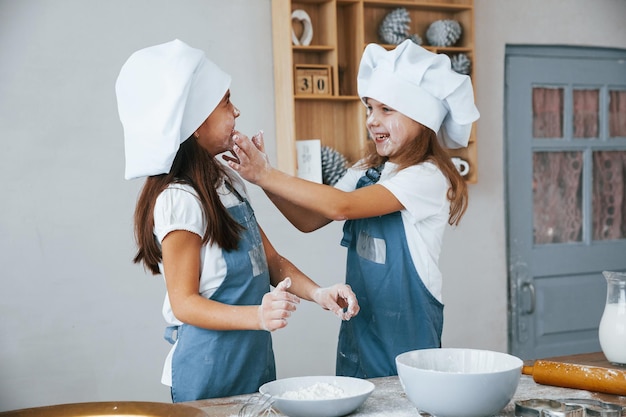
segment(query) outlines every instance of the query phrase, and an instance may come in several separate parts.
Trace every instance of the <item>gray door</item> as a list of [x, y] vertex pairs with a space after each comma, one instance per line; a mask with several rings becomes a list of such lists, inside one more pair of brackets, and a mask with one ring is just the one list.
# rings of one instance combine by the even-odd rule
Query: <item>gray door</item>
[[601, 273], [605, 270], [626, 270], [626, 50], [598, 48], [513, 46], [506, 49], [505, 100], [505, 159], [509, 285], [510, 290], [509, 327], [510, 352], [524, 359], [531, 359], [569, 354], [599, 351], [598, 326], [605, 305], [606, 283]]

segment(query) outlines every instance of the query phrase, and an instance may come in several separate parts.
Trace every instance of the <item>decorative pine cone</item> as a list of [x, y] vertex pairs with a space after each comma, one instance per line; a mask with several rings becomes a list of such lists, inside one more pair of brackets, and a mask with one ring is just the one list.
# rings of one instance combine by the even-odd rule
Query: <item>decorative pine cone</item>
[[347, 160], [341, 153], [327, 146], [322, 146], [321, 150], [322, 180], [323, 184], [334, 185], [345, 173], [347, 169]]
[[462, 52], [451, 57], [451, 65], [452, 69], [458, 73], [468, 75], [470, 74], [471, 66], [471, 62], [468, 56]]
[[389, 44], [399, 44], [409, 37], [410, 22], [411, 20], [408, 11], [404, 8], [397, 8], [386, 15], [379, 27], [378, 33], [382, 42]]
[[454, 20], [445, 19], [435, 21], [429, 26], [426, 32], [426, 38], [431, 46], [445, 47], [452, 46], [459, 40], [462, 33], [462, 29], [459, 22]]
[[422, 39], [419, 35], [419, 34], [416, 33], [411, 35], [410, 34], [409, 39], [411, 39], [415, 44], [419, 45], [421, 45], [423, 44], [423, 40]]

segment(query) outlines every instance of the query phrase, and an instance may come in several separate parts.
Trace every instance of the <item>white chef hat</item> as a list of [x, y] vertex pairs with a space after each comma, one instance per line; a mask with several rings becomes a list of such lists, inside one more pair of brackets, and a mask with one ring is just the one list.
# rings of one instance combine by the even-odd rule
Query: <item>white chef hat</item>
[[126, 165], [124, 178], [129, 179], [168, 173], [181, 143], [188, 139], [214, 110], [230, 87], [231, 77], [209, 60], [201, 50], [193, 48], [177, 39], [170, 42], [142, 49], [132, 54], [123, 66], [117, 79], [116, 90], [119, 116], [124, 129]]
[[360, 65], [358, 76], [358, 93], [362, 100], [368, 97], [385, 104], [435, 131], [444, 145], [450, 148], [458, 148], [467, 146], [473, 122], [479, 118], [479, 113], [474, 103], [473, 90], [469, 76], [457, 73], [451, 69], [450, 59], [446, 55], [431, 53], [410, 40], [406, 40], [389, 52], [377, 44], [369, 44], [365, 49]]

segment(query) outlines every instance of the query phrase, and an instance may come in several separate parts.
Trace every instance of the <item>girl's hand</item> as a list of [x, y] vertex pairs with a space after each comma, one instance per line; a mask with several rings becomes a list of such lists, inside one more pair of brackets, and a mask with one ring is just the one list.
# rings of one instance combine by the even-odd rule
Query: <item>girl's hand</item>
[[348, 320], [357, 314], [360, 309], [356, 296], [348, 284], [336, 284], [332, 286], [324, 288], [317, 288], [313, 294], [313, 300], [323, 308], [331, 311], [338, 317], [343, 320]]
[[252, 136], [251, 140], [252, 142], [260, 152], [265, 153], [264, 140], [264, 133], [262, 130]]
[[[252, 137], [251, 140], [260, 151], [264, 153], [265, 152], [264, 147], [263, 135], [263, 131], [260, 131]], [[222, 159], [227, 162], [232, 162], [239, 165], [239, 160], [236, 154], [233, 149], [227, 151], [230, 155], [226, 154], [226, 153], [222, 155]], [[234, 142], [236, 138], [239, 139], [248, 140], [247, 136], [236, 130], [232, 131], [231, 138]]]
[[237, 158], [225, 158], [229, 166], [240, 174], [246, 180], [254, 184], [260, 185], [263, 179], [271, 172], [272, 168], [268, 157], [264, 152], [264, 146], [263, 133], [262, 131], [254, 135], [251, 139], [236, 132], [233, 138], [234, 143], [233, 152]]
[[258, 308], [258, 316], [261, 329], [271, 332], [284, 327], [287, 325], [287, 319], [291, 316], [291, 312], [295, 311], [300, 299], [296, 296], [286, 291], [291, 285], [291, 278], [286, 278], [276, 286], [274, 290], [264, 295], [262, 303]]

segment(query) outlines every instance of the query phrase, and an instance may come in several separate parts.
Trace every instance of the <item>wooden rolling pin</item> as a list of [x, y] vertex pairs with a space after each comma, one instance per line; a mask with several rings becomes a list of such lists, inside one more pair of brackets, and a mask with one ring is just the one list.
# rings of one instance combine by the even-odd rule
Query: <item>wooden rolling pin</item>
[[526, 375], [531, 375], [534, 381], [540, 384], [599, 392], [617, 395], [626, 395], [626, 367], [620, 369], [616, 366], [604, 367], [589, 365], [566, 363], [547, 360], [536, 360], [532, 366], [523, 366], [522, 373]]

